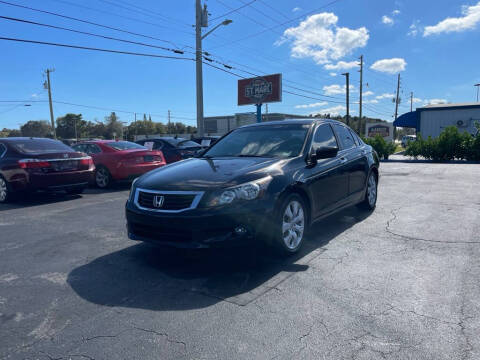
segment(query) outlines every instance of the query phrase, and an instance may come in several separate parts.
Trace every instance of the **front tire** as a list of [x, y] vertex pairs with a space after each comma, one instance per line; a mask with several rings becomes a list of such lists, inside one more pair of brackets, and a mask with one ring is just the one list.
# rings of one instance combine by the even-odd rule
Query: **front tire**
[[290, 194], [283, 201], [275, 220], [276, 224], [275, 225], [276, 228], [274, 238], [274, 244], [279, 251], [284, 255], [296, 254], [300, 249], [304, 241], [304, 238], [307, 228], [308, 211], [303, 199], [297, 194]]
[[372, 171], [369, 175], [367, 182], [367, 186], [364, 199], [359, 205], [359, 207], [363, 209], [368, 211], [372, 211], [375, 209], [377, 200], [377, 191], [378, 187], [377, 178], [376, 174]]
[[99, 166], [96, 170], [95, 175], [95, 183], [97, 187], [103, 189], [108, 188], [108, 187], [111, 183], [111, 177], [110, 173], [107, 168], [103, 166]]

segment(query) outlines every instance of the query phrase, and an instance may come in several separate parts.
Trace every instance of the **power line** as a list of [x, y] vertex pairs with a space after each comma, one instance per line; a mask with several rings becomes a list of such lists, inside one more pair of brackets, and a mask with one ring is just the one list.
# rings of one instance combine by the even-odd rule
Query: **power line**
[[[90, 21], [61, 14], [49, 11], [34, 8], [1, 0], [0, 3], [20, 8], [26, 9], [37, 12], [46, 14], [79, 22], [104, 28], [128, 34], [142, 37], [147, 38], [158, 41], [171, 44], [178, 48], [178, 47], [174, 42], [147, 35], [139, 33], [129, 31], [101, 24]], [[185, 47], [190, 47], [189, 45]]]
[[231, 41], [222, 45], [215, 47], [217, 48], [232, 45], [241, 41], [252, 38], [252, 37], [256, 37], [268, 31], [273, 30], [279, 27], [287, 24], [292, 22], [309, 15], [320, 10], [332, 5], [342, 0], [334, 0], [322, 6], [294, 18], [271, 27], [265, 29], [256, 33], [251, 34], [239, 39]]
[[[184, 54], [184, 51], [180, 50], [163, 47], [140, 42], [133, 41], [106, 36], [88, 32], [81, 31], [73, 29], [56, 26], [48, 24], [40, 23], [27, 20], [23, 19], [14, 18], [10, 17], [0, 16], [0, 19], [4, 19], [12, 21], [20, 22], [40, 26], [47, 27], [55, 29], [67, 31], [82, 34], [116, 41], [133, 44], [155, 48], [161, 49], [167, 51], [173, 52], [179, 54]], [[189, 52], [193, 54], [195, 52]]]
[[[85, 9], [92, 11], [110, 15], [114, 16], [128, 20], [153, 26], [166, 29], [171, 29], [170, 27], [163, 25], [158, 24], [132, 17], [121, 15], [107, 11], [94, 8], [87, 6], [74, 3], [64, 0], [51, 0], [53, 1]], [[182, 30], [176, 30], [174, 31], [186, 33], [187, 34], [192, 35], [193, 33]]]
[[196, 59], [175, 56], [171, 56], [152, 54], [141, 53], [125, 51], [97, 48], [65, 44], [56, 43], [39, 41], [23, 39], [13, 38], [0, 37], [0, 40], [13, 41], [18, 42], [29, 43], [54, 46], [86, 50], [122, 54], [149, 57], [182, 60], [188, 60], [193, 61]]
[[231, 14], [235, 12], [237, 12], [242, 9], [248, 6], [258, 0], [253, 0], [235, 9], [233, 9], [230, 11], [220, 16], [218, 16], [212, 19], [210, 19], [210, 21], [214, 21], [218, 19]]
[[273, 11], [282, 16], [288, 20], [289, 20], [289, 17], [282, 12], [281, 12], [277, 9], [272, 6], [266, 2], [262, 0], [258, 0], [259, 2]]
[[[274, 22], [280, 24], [281, 22], [281, 21], [264, 12], [256, 7], [252, 5], [251, 8], [255, 10], [258, 13], [269, 19]], [[245, 4], [245, 1], [243, 0], [237, 0], [240, 2], [244, 4]]]

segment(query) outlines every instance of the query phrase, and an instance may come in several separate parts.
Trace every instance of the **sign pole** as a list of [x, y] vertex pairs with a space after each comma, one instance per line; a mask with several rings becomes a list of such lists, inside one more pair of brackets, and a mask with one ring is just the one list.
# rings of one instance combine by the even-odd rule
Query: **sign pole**
[[262, 121], [262, 114], [261, 112], [262, 106], [261, 102], [260, 104], [256, 104], [257, 110], [257, 123], [261, 123]]

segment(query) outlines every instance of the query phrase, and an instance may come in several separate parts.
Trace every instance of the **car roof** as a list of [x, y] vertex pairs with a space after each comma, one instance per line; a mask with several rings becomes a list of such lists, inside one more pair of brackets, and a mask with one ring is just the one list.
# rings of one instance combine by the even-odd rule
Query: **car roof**
[[241, 128], [253, 127], [262, 126], [285, 125], [293, 124], [310, 125], [320, 123], [332, 123], [345, 125], [345, 124], [339, 121], [330, 119], [316, 118], [306, 118], [302, 119], [289, 119], [274, 121], [269, 121], [260, 123], [256, 123], [243, 126]]
[[9, 137], [7, 138], [1, 138], [2, 141], [7, 142], [23, 141], [28, 140], [38, 140], [55, 141], [59, 141], [54, 139], [49, 138], [31, 137]]

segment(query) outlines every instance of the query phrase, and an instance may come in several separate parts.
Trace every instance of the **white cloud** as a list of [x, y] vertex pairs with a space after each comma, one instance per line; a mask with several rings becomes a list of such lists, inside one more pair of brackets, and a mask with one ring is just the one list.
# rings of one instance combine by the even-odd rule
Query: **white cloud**
[[32, 99], [33, 98], [37, 98], [39, 95], [36, 93], [32, 93], [34, 94], [31, 94]]
[[336, 106], [329, 108], [322, 109], [320, 113], [323, 114], [329, 114], [332, 116], [340, 115], [341, 111], [342, 113], [346, 111], [346, 107], [342, 105], [337, 105], [339, 106]]
[[395, 16], [399, 15], [401, 13], [400, 10], [397, 9], [392, 11], [392, 15]]
[[403, 71], [404, 71], [407, 64], [405, 60], [402, 58], [393, 58], [389, 59], [384, 59], [376, 61], [370, 68], [377, 71], [386, 73], [393, 74]]
[[328, 105], [328, 102], [316, 102], [318, 103], [304, 104], [300, 105], [296, 105], [295, 108], [299, 109], [308, 108], [322, 107], [323, 106]]
[[370, 96], [374, 94], [375, 93], [371, 91], [367, 91], [363, 93], [364, 98], [365, 97]]
[[363, 103], [366, 104], [375, 104], [379, 103], [379, 101], [375, 99], [370, 99], [372, 100], [363, 100]]
[[342, 61], [340, 61], [335, 64], [328, 64], [324, 65], [324, 68], [327, 70], [346, 70], [354, 68], [359, 66], [358, 62], [354, 61], [348, 62]]
[[376, 96], [375, 98], [379, 100], [386, 99], [391, 99], [395, 97], [395, 94], [385, 93], [384, 94]]
[[337, 60], [352, 53], [355, 49], [365, 47], [369, 38], [368, 30], [364, 27], [353, 29], [337, 26], [338, 18], [334, 13], [319, 13], [308, 17], [296, 27], [292, 27], [285, 30], [282, 38], [276, 42], [277, 46], [290, 40], [291, 44], [291, 56], [297, 58], [311, 58], [318, 64], [324, 64], [328, 63], [332, 60]]
[[413, 103], [419, 103], [423, 101], [422, 99], [418, 98], [413, 97], [415, 98], [412, 99]]
[[409, 32], [406, 34], [413, 37], [416, 37], [419, 31], [421, 31], [418, 20], [412, 23], [409, 28]]
[[382, 23], [388, 25], [392, 25], [394, 24], [394, 20], [392, 18], [385, 15], [383, 16], [382, 17]]
[[337, 73], [333, 72], [329, 73], [329, 75], [333, 77], [334, 77], [338, 75]]
[[296, 7], [292, 9], [292, 12], [296, 12], [301, 10], [301, 8], [300, 7]]
[[431, 99], [427, 100], [428, 99], [424, 100], [424, 104], [429, 105], [446, 104], [448, 101], [445, 99]]
[[431, 26], [426, 26], [424, 30], [423, 36], [426, 37], [435, 34], [455, 32], [460, 32], [474, 29], [480, 21], [480, 0], [476, 5], [470, 6], [462, 6], [462, 15], [464, 16], [454, 18], [448, 17], [435, 25]]
[[[324, 86], [323, 89], [326, 95], [330, 95], [345, 94], [346, 92], [346, 85], [340, 86], [342, 85], [334, 84], [332, 85]], [[354, 85], [349, 85], [351, 93], [353, 90], [354, 92]]]

